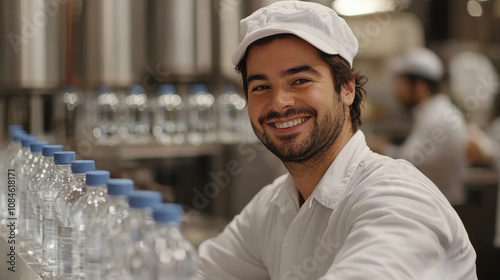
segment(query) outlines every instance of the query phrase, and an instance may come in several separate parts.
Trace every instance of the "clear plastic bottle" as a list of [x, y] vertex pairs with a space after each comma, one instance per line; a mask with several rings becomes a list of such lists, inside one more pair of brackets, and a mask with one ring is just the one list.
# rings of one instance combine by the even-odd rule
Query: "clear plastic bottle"
[[59, 130], [65, 134], [60, 134], [57, 136], [63, 136], [63, 139], [70, 141], [74, 141], [77, 133], [81, 127], [80, 121], [85, 114], [84, 113], [82, 104], [85, 102], [85, 96], [81, 89], [77, 88], [73, 86], [66, 86], [62, 92], [61, 91], [62, 98], [61, 98], [65, 108], [63, 118], [64, 121], [59, 129]]
[[35, 255], [34, 247], [35, 249], [34, 240], [34, 226], [33, 215], [31, 215], [35, 202], [34, 194], [30, 191], [28, 186], [29, 182], [29, 179], [38, 168], [41, 160], [43, 159], [42, 152], [42, 146], [49, 144], [46, 142], [38, 141], [30, 144], [30, 148], [31, 154], [27, 163], [23, 170], [24, 174], [25, 182], [26, 201], [24, 209], [25, 211], [25, 248], [30, 255]]
[[78, 199], [73, 205], [72, 214], [73, 228], [75, 232], [73, 248], [75, 254], [79, 256], [72, 259], [81, 263], [79, 264], [74, 264], [79, 266], [80, 275], [80, 279], [95, 280], [103, 279], [101, 274], [100, 265], [102, 261], [102, 253], [100, 249], [100, 237], [103, 232], [90, 230], [99, 228], [92, 225], [99, 222], [99, 218], [105, 210], [105, 206], [108, 199], [106, 184], [110, 178], [110, 172], [102, 170], [90, 171], [86, 173], [86, 179], [85, 194]]
[[21, 148], [21, 138], [25, 135], [27, 135], [26, 131], [25, 131], [21, 128], [18, 126], [14, 126], [10, 127], [9, 125], [9, 135], [11, 139], [11, 141], [7, 146], [4, 151], [4, 155], [2, 155], [2, 162], [6, 167], [10, 161], [17, 153]]
[[97, 106], [97, 116], [96, 125], [93, 130], [93, 135], [98, 143], [105, 144], [116, 144], [120, 142], [121, 135], [120, 131], [123, 124], [124, 123], [125, 111], [122, 104], [122, 100], [120, 100], [120, 95], [114, 92], [108, 87], [103, 86], [98, 89]]
[[114, 252], [115, 257], [120, 256], [125, 257], [120, 261], [121, 264], [117, 267], [120, 279], [129, 279], [133, 280], [146, 279], [151, 279], [152, 270], [143, 268], [148, 266], [149, 260], [141, 259], [141, 251], [145, 249], [142, 242], [147, 232], [151, 230], [154, 224], [152, 213], [152, 207], [162, 202], [162, 197], [161, 193], [154, 191], [135, 191], [128, 195], [128, 201], [130, 208], [130, 214], [124, 223], [123, 228], [116, 240], [120, 246], [118, 246], [119, 250]]
[[49, 174], [53, 173], [54, 163], [54, 153], [57, 152], [62, 151], [62, 145], [44, 145], [42, 148], [42, 158], [39, 162], [38, 166], [34, 168], [35, 170], [28, 178], [28, 191], [32, 194], [30, 195], [33, 199], [34, 203], [31, 208], [27, 213], [28, 220], [33, 221], [32, 232], [30, 235], [33, 236], [34, 243], [33, 244], [34, 257], [40, 262], [42, 262], [42, 232], [43, 228], [42, 219], [42, 203], [39, 194], [40, 187]]
[[232, 143], [242, 139], [245, 118], [247, 118], [245, 113], [246, 103], [245, 99], [238, 94], [232, 87], [224, 87], [222, 94], [218, 98], [219, 125], [219, 139], [225, 143]]
[[58, 222], [58, 260], [59, 280], [70, 280], [77, 279], [80, 275], [79, 267], [74, 264], [79, 262], [73, 259], [74, 256], [78, 258], [78, 255], [75, 256], [73, 248], [74, 241], [73, 240], [75, 236], [71, 214], [74, 203], [84, 194], [85, 188], [85, 177], [87, 172], [95, 170], [95, 162], [92, 160], [76, 160], [71, 163], [71, 170], [75, 180], [70, 184], [65, 185], [56, 198], [56, 203]]
[[75, 152], [71, 151], [54, 152], [54, 161], [55, 167], [51, 177], [42, 184], [38, 193], [40, 199], [42, 203], [43, 218], [42, 229], [42, 276], [46, 279], [58, 279], [57, 239], [58, 224], [56, 203], [55, 202], [59, 193], [66, 185], [70, 184], [74, 181], [74, 177], [71, 171], [71, 162], [75, 160]]
[[[7, 159], [8, 157], [16, 147], [16, 143], [13, 138], [14, 134], [16, 134], [20, 132], [26, 134], [20, 125], [10, 125], [8, 129], [9, 133], [9, 139], [11, 140], [8, 144], [4, 149], [0, 151], [0, 159], [1, 157], [0, 163], [0, 167], [4, 167], [7, 163]], [[17, 149], [19, 148], [18, 146]]]
[[17, 218], [18, 235], [21, 241], [20, 245], [24, 247], [25, 245], [24, 243], [26, 235], [26, 211], [25, 213], [26, 205], [26, 189], [27, 191], [26, 182], [26, 167], [30, 159], [31, 152], [30, 147], [31, 143], [38, 141], [37, 137], [26, 135], [21, 139], [22, 149], [18, 152], [16, 157], [11, 160], [11, 166], [14, 166], [14, 172], [16, 175], [16, 194], [17, 198], [16, 207]]
[[153, 230], [148, 233], [145, 239], [146, 245], [144, 247], [149, 249], [142, 259], [147, 259], [152, 264], [153, 280], [196, 280], [198, 261], [198, 255], [195, 249], [182, 234], [180, 228], [182, 221], [183, 209], [179, 204], [167, 203], [158, 205], [153, 208], [153, 216], [156, 223]]
[[189, 126], [188, 141], [193, 144], [198, 145], [204, 142], [212, 142], [216, 140], [217, 118], [215, 108], [215, 100], [213, 95], [209, 93], [205, 85], [197, 84], [191, 86], [191, 94], [189, 98], [190, 115], [189, 118]]
[[107, 184], [108, 200], [104, 206], [105, 211], [101, 212], [101, 215], [98, 220], [96, 232], [103, 228], [101, 239], [102, 242], [100, 246], [103, 254], [103, 259], [107, 261], [101, 262], [101, 275], [106, 279], [120, 279], [117, 274], [117, 272], [114, 268], [119, 266], [118, 258], [115, 259], [114, 252], [120, 250], [122, 245], [114, 242], [118, 235], [123, 230], [123, 226], [126, 220], [129, 217], [130, 209], [128, 204], [127, 195], [134, 191], [134, 184], [132, 180], [126, 179], [110, 179]]
[[7, 197], [8, 193], [7, 191], [8, 173], [12, 171], [15, 167], [11, 165], [11, 161], [17, 154], [21, 149], [21, 138], [26, 134], [19, 126], [9, 127], [10, 136], [12, 141], [8, 145], [4, 151], [0, 161], [1, 162], [0, 179], [1, 179], [0, 184], [0, 223], [5, 224], [7, 220], [8, 214], [8, 201]]
[[130, 88], [128, 96], [126, 98], [126, 103], [128, 110], [128, 130], [130, 137], [127, 138], [128, 142], [141, 143], [147, 142], [150, 138], [150, 114], [148, 106], [148, 100], [147, 95], [145, 90], [142, 86], [136, 85]]
[[155, 124], [153, 130], [153, 134], [161, 143], [168, 144], [182, 144], [185, 140], [187, 128], [187, 125], [184, 108], [184, 103], [181, 96], [176, 93], [174, 85], [170, 84], [160, 85], [158, 89], [158, 95], [156, 103], [155, 118]]
[[[11, 160], [15, 151], [17, 152], [20, 148], [20, 142], [15, 141], [14, 137], [15, 135], [26, 134], [22, 127], [18, 125], [10, 125], [8, 131], [9, 129], [9, 137], [10, 141], [5, 148], [0, 151], [0, 186], [2, 186], [1, 190], [3, 190], [5, 185], [5, 189], [7, 188], [5, 184], [6, 181], [5, 179], [7, 175], [7, 170], [9, 167], [10, 160]], [[0, 210], [4, 210], [3, 205], [4, 201], [3, 198], [0, 202]], [[4, 198], [2, 197], [3, 193], [4, 192], [0, 191], [0, 197]]]

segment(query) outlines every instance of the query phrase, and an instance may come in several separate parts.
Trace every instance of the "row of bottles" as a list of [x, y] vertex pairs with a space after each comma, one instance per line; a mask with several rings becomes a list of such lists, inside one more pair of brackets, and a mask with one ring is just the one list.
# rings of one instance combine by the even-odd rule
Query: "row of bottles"
[[[205, 85], [195, 84], [191, 86], [189, 96], [185, 96], [177, 91], [175, 86], [171, 84], [165, 84], [158, 87], [155, 98], [149, 97], [143, 86], [132, 86], [125, 94], [106, 87], [100, 88], [97, 93], [96, 120], [92, 132], [93, 137], [98, 143], [111, 145], [124, 142], [131, 143], [148, 143], [152, 138], [163, 144], [178, 144], [189, 143], [197, 145], [219, 141], [224, 143], [242, 141], [246, 139], [250, 126], [246, 112], [246, 100], [230, 87], [225, 88], [221, 94], [216, 98], [210, 93]], [[66, 103], [76, 99], [65, 98]], [[69, 109], [75, 109], [71, 106], [65, 106]], [[65, 96], [70, 96], [68, 92]]]
[[0, 220], [2, 224], [15, 221], [17, 243], [25, 248], [29, 254], [41, 263], [43, 279], [59, 279], [63, 280], [84, 279], [92, 280], [109, 279], [143, 280], [176, 279], [195, 279], [198, 260], [196, 250], [183, 236], [180, 230], [183, 212], [181, 205], [170, 203], [162, 203], [162, 194], [154, 191], [135, 190], [133, 181], [126, 179], [111, 179], [108, 171], [95, 169], [95, 162], [91, 160], [76, 160], [74, 151], [63, 151], [62, 145], [51, 145], [27, 134], [19, 126], [10, 126], [9, 131], [12, 140], [5, 149], [1, 151], [0, 210]]

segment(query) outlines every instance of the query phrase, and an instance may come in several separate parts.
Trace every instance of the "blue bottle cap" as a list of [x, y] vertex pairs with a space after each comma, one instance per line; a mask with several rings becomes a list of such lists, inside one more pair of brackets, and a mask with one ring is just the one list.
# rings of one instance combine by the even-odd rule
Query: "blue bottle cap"
[[74, 151], [57, 151], [59, 152], [54, 152], [54, 163], [57, 165], [67, 165], [71, 164], [71, 162], [75, 160], [76, 156]]
[[169, 94], [173, 94], [175, 93], [175, 89], [174, 85], [170, 84], [162, 84], [158, 89], [158, 94], [161, 95]]
[[21, 125], [9, 125], [8, 129], [9, 133], [9, 134], [12, 138], [13, 133], [16, 131], [24, 131]]
[[17, 143], [21, 143], [22, 138], [26, 136], [27, 135], [28, 135], [25, 131], [21, 130], [15, 130], [17, 131], [13, 131], [12, 138], [13, 141]]
[[183, 210], [181, 205], [180, 204], [172, 203], [161, 203], [163, 204], [158, 204], [153, 207], [153, 216], [154, 220], [158, 223], [169, 223], [180, 224], [182, 221]]
[[129, 206], [132, 208], [145, 208], [152, 207], [162, 202], [162, 195], [161, 193], [156, 191], [152, 191], [138, 190], [139, 191], [134, 191], [127, 196], [128, 198]]
[[192, 84], [190, 90], [191, 88], [191, 93], [195, 94], [199, 93], [203, 93], [208, 92], [206, 85], [202, 84]]
[[62, 151], [63, 149], [62, 145], [44, 145], [46, 146], [42, 146], [42, 155], [46, 157], [54, 157], [54, 152]]
[[35, 137], [30, 135], [25, 135], [25, 136], [21, 138], [21, 143], [23, 148], [29, 148], [31, 144], [36, 142], [39, 140]]
[[37, 141], [30, 144], [30, 151], [33, 153], [40, 153], [42, 152], [42, 148], [44, 145], [48, 145], [48, 142], [41, 141]]
[[132, 180], [128, 179], [110, 179], [107, 183], [107, 191], [110, 196], [122, 196], [127, 195], [134, 191], [134, 184]]
[[86, 174], [86, 185], [92, 187], [105, 186], [108, 180], [110, 179], [110, 175], [109, 171], [101, 170], [96, 170], [94, 171], [88, 171]]
[[90, 171], [94, 171], [95, 169], [95, 162], [92, 160], [74, 160], [76, 161], [72, 161], [71, 164], [72, 173], [77, 174], [84, 174]]
[[145, 93], [145, 89], [141, 86], [139, 85], [135, 85], [131, 87], [130, 86], [129, 92], [131, 95], [138, 94], [143, 94]]
[[71, 93], [78, 92], [77, 87], [73, 86], [71, 86], [67, 85], [66, 87], [65, 85], [63, 92], [69, 92]]

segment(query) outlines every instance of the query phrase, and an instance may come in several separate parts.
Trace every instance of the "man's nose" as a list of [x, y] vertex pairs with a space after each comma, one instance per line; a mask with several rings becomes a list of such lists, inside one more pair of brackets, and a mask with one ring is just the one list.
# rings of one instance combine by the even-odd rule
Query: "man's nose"
[[287, 110], [294, 105], [295, 105], [295, 98], [293, 94], [280, 87], [281, 88], [275, 88], [272, 93], [271, 98], [270, 105], [270, 109], [277, 112], [283, 112]]

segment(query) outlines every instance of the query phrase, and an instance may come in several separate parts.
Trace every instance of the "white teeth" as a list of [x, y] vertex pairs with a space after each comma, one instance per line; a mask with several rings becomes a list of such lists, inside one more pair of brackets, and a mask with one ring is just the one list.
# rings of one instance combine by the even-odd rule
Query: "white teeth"
[[275, 123], [275, 125], [276, 127], [281, 129], [285, 128], [289, 128], [300, 124], [306, 121], [306, 118], [301, 118], [303, 119], [297, 119], [293, 121], [286, 122], [280, 123]]

